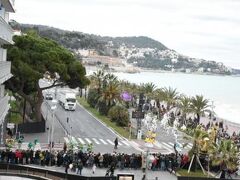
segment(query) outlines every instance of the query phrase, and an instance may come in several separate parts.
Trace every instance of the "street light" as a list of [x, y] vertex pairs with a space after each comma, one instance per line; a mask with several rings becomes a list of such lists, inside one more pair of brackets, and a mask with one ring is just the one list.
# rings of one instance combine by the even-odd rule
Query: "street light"
[[57, 100], [53, 99], [55, 100], [52, 100], [51, 110], [52, 114], [52, 119], [51, 130], [50, 145], [50, 167], [52, 163], [52, 152], [53, 138], [54, 129], [55, 117], [55, 110], [57, 109], [57, 105], [55, 104], [57, 104]]

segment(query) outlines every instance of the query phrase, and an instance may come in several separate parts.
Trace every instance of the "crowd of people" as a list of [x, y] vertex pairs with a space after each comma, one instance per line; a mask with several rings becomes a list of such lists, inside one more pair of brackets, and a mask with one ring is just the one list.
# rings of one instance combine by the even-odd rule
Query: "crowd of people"
[[113, 174], [116, 168], [123, 169], [144, 169], [148, 168], [150, 170], [163, 170], [161, 171], [169, 170], [171, 171], [186, 164], [186, 157], [182, 155], [176, 156], [176, 154], [170, 154], [166, 155], [160, 154], [149, 154], [146, 159], [146, 154], [143, 153], [139, 154], [132, 153], [134, 154], [116, 153], [117, 152], [101, 154], [103, 153], [84, 152], [80, 151], [76, 152], [71, 151], [54, 151], [52, 154], [48, 151], [18, 150], [14, 151], [6, 150], [2, 150], [0, 153], [0, 160], [2, 163], [21, 164], [23, 165], [28, 164], [33, 164], [43, 166], [52, 166], [65, 167], [65, 171], [67, 174], [70, 170], [82, 175], [82, 168], [91, 168], [94, 174], [97, 168], [106, 168], [108, 169], [106, 173], [107, 175]]

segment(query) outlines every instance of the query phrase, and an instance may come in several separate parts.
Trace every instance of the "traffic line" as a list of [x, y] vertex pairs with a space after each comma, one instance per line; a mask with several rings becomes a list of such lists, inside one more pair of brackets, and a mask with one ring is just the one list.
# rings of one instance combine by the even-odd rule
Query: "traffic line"
[[65, 142], [68, 144], [70, 142], [68, 138], [66, 137], [64, 137]]
[[123, 143], [128, 146], [131, 146], [126, 142], [128, 141], [120, 141]]
[[108, 141], [111, 145], [115, 145], [114, 144], [111, 140], [107, 139], [107, 143]]
[[160, 142], [169, 148], [172, 148], [170, 149], [174, 148], [168, 144], [164, 142]]
[[76, 141], [75, 137], [72, 136], [71, 138], [73, 143], [76, 144], [78, 144], [77, 139]]
[[79, 140], [81, 144], [85, 144], [85, 142], [80, 138], [77, 139]]
[[93, 143], [87, 138], [84, 139], [89, 143]]
[[188, 144], [186, 147], [190, 149], [191, 149], [193, 145], [192, 144]]
[[96, 144], [100, 144], [96, 138], [92, 138], [93, 140]]
[[172, 152], [173, 151], [170, 145], [167, 144], [163, 142], [162, 142], [158, 144], [162, 145], [162, 147], [166, 149], [170, 152]]
[[102, 139], [100, 139], [101, 142], [106, 145], [107, 143]]
[[173, 146], [172, 147], [175, 145], [171, 142], [167, 143]]
[[119, 142], [118, 141], [118, 145], [122, 146], [123, 144]]
[[161, 144], [159, 142], [155, 141], [154, 144], [156, 146], [159, 148], [163, 148]]

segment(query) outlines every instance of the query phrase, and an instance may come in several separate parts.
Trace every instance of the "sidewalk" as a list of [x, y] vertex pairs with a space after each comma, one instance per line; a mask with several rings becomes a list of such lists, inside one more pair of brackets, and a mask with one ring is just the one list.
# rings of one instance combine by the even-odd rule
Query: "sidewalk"
[[[158, 179], [159, 180], [177, 180], [177, 177], [173, 174], [171, 174], [167, 171], [156, 171], [148, 170], [147, 173], [148, 180], [156, 180], [156, 176]], [[114, 173], [114, 175], [127, 173], [128, 174], [134, 174], [134, 179], [139, 180], [141, 180], [143, 176], [143, 174], [142, 170], [126, 169], [122, 170], [116, 169]], [[91, 168], [83, 168], [82, 173], [83, 176], [105, 176], [106, 170], [108, 169], [104, 168], [96, 168], [95, 174], [93, 174]], [[36, 167], [40, 167], [46, 169], [55, 171], [60, 172], [65, 172], [65, 169], [62, 167], [58, 167], [54, 166], [52, 167], [44, 166], [46, 167], [37, 166], [33, 166]], [[70, 174], [76, 174], [76, 173], [70, 170], [67, 172]]]

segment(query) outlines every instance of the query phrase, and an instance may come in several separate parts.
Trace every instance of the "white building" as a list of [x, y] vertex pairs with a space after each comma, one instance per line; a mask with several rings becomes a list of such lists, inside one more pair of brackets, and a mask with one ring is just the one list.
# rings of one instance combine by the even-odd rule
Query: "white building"
[[14, 12], [13, 3], [12, 1], [8, 0], [0, 0], [0, 143], [3, 144], [3, 135], [4, 123], [5, 117], [10, 107], [8, 102], [9, 100], [9, 95], [8, 97], [5, 91], [4, 82], [6, 81], [12, 76], [11, 71], [11, 62], [6, 62], [7, 56], [7, 51], [3, 47], [4, 44], [11, 44], [13, 43], [12, 39], [13, 31], [9, 25], [8, 23], [9, 19], [9, 13]]

